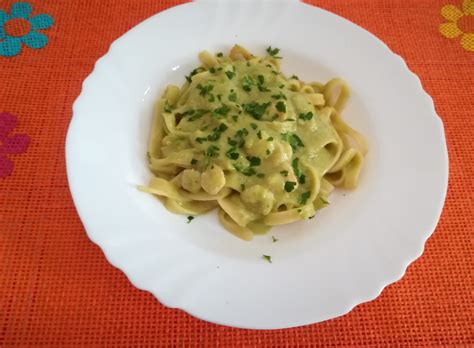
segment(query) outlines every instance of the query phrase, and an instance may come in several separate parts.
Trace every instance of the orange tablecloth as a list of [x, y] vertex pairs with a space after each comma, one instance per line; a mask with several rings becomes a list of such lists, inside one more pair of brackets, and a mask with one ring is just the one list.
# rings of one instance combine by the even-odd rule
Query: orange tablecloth
[[[231, 346], [382, 345], [473, 345], [472, 317], [472, 243], [473, 228], [474, 54], [473, 50], [474, 5], [466, 1], [464, 11], [460, 0], [316, 0], [311, 2], [344, 17], [374, 33], [405, 59], [412, 70], [419, 75], [427, 92], [433, 97], [437, 111], [445, 123], [450, 160], [450, 182], [445, 208], [436, 231], [427, 243], [425, 254], [411, 266], [402, 280], [388, 287], [377, 300], [357, 307], [346, 316], [326, 322], [289, 330], [265, 331], [241, 330], [210, 324], [196, 319], [178, 310], [165, 308], [151, 294], [135, 289], [121, 272], [109, 265], [99, 248], [89, 241], [73, 205], [66, 180], [64, 144], [73, 102], [80, 93], [82, 81], [91, 71], [96, 60], [105, 53], [113, 41], [142, 20], [177, 3], [173, 1], [149, 0], [54, 1], [26, 0], [32, 5], [32, 15], [48, 14], [54, 22], [44, 16], [26, 23], [19, 20], [4, 24], [9, 38], [23, 35], [21, 25], [30, 25], [48, 38], [47, 44], [41, 35], [24, 40], [18, 53], [14, 42], [0, 44], [0, 53], [17, 54], [11, 57], [0, 56], [0, 346], [27, 345], [90, 345]], [[28, 6], [12, 10], [13, 1], [0, 0], [0, 8], [6, 13], [29, 14]], [[450, 22], [441, 29], [450, 40], [440, 33], [440, 24]], [[458, 7], [443, 7], [450, 3]]]

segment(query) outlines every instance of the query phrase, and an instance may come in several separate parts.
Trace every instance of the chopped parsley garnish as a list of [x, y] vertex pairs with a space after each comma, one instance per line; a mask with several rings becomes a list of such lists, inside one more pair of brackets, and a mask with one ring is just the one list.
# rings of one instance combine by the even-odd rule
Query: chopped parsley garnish
[[206, 155], [208, 157], [217, 157], [219, 154], [219, 147], [218, 147], [214, 145], [210, 145], [207, 150]]
[[166, 101], [164, 107], [164, 111], [168, 113], [172, 112], [172, 106], [169, 104], [167, 100]]
[[207, 141], [207, 138], [205, 137], [197, 137], [195, 140], [199, 143], [201, 144], [206, 141]]
[[235, 72], [231, 71], [226, 71], [225, 73], [228, 79], [231, 80], [236, 74]]
[[268, 149], [266, 149], [266, 154], [269, 155], [271, 154], [271, 151]]
[[261, 159], [259, 157], [251, 156], [247, 156], [246, 159], [250, 162], [250, 166], [259, 166], [261, 163]]
[[265, 259], [267, 262], [272, 263], [272, 259], [270, 255], [262, 255], [263, 259]]
[[293, 74], [290, 78], [290, 79], [294, 79], [299, 80], [298, 76], [294, 75]]
[[272, 242], [274, 243], [278, 241], [278, 239], [276, 237], [272, 236]]
[[282, 84], [278, 87], [281, 89], [285, 87], [285, 86], [286, 85]]
[[199, 162], [195, 159], [192, 159], [190, 163], [192, 164], [190, 165], [195, 165]]
[[262, 139], [262, 134], [260, 130], [257, 132], [257, 137], [260, 139]]
[[241, 183], [240, 185], [241, 191], [244, 191], [246, 187], [245, 184]]
[[258, 128], [257, 124], [253, 123], [250, 124], [250, 125], [252, 129], [256, 130]]
[[286, 132], [288, 133], [282, 133], [281, 135], [282, 139], [290, 144], [294, 152], [295, 151], [296, 151], [298, 147], [304, 147], [304, 145], [301, 139], [296, 134]]
[[270, 91], [269, 89], [264, 86], [264, 84], [265, 80], [263, 75], [259, 75], [257, 76], [258, 82], [258, 86], [259, 91], [263, 92], [267, 92]]
[[187, 222], [188, 224], [195, 218], [192, 216], [188, 216], [187, 218]]
[[279, 90], [279, 94], [271, 95], [272, 98], [275, 99], [279, 100], [280, 99], [286, 100], [288, 98], [280, 91]]
[[231, 92], [228, 97], [229, 101], [236, 102], [237, 102], [237, 94], [235, 92]]
[[264, 178], [265, 176], [265, 174], [263, 173], [258, 173], [256, 176], [259, 178]]
[[228, 138], [227, 141], [230, 146], [235, 146], [239, 143], [238, 142], [230, 138]]
[[252, 103], [242, 104], [242, 106], [244, 111], [254, 117], [255, 119], [260, 120], [265, 113], [267, 109], [271, 104], [271, 102], [263, 103], [260, 104], [256, 102], [250, 102]]
[[200, 91], [199, 94], [204, 97], [205, 96], [209, 94], [213, 90], [214, 86], [210, 84], [208, 85], [203, 85], [199, 83], [196, 87]]
[[289, 172], [287, 171], [289, 170], [283, 170], [279, 172], [281, 173], [279, 174], [281, 174], [285, 177], [287, 177]]
[[307, 219], [312, 219], [316, 216], [314, 214], [313, 216], [311, 216]]
[[203, 71], [203, 68], [199, 68], [201, 67], [197, 68], [191, 71], [190, 75], [189, 76], [185, 76], [186, 80], [190, 83], [192, 82], [192, 77], [197, 74]]
[[299, 204], [303, 205], [306, 204], [307, 201], [311, 194], [308, 190], [307, 192], [302, 193], [299, 198]]
[[255, 85], [255, 81], [251, 76], [247, 75], [246, 74], [243, 78], [242, 85], [242, 89], [243, 89], [248, 92], [250, 92], [252, 88], [251, 87]]
[[313, 118], [313, 114], [311, 111], [306, 113], [300, 113], [299, 115], [299, 119], [306, 121], [308, 121], [312, 119]]
[[215, 55], [218, 57], [223, 57], [223, 53], [221, 52], [220, 52]]
[[305, 182], [305, 175], [303, 174], [302, 173], [299, 167], [299, 160], [298, 158], [294, 158], [292, 162], [292, 167], [295, 174], [298, 178], [298, 182], [302, 184], [306, 183]]
[[288, 181], [286, 181], [284, 185], [284, 188], [286, 192], [291, 192], [293, 191], [296, 184], [296, 182]]
[[256, 172], [254, 168], [250, 167], [248, 168], [247, 168], [243, 170], [242, 169], [242, 174], [244, 174], [246, 176], [251, 176], [256, 174]]
[[233, 121], [236, 122], [237, 122], [238, 118], [238, 115], [233, 115], [232, 118]]
[[216, 71], [217, 70], [213, 67], [212, 67], [209, 69], [210, 73], [215, 73]]
[[264, 77], [263, 75], [259, 75], [257, 76], [258, 82], [259, 84], [263, 84], [265, 80], [264, 81]]
[[235, 147], [233, 147], [229, 149], [226, 154], [227, 157], [233, 160], [237, 160], [239, 157], [240, 156]]
[[213, 110], [213, 116], [217, 118], [222, 118], [222, 117], [227, 115], [230, 110], [230, 109], [227, 105], [223, 104], [222, 106]]
[[224, 132], [229, 128], [223, 123], [220, 124], [220, 125], [212, 130], [212, 133], [208, 135], [207, 140], [213, 142], [219, 140], [223, 132]]
[[217, 97], [218, 100], [221, 101], [222, 95], [223, 94], [218, 94]]
[[278, 101], [275, 106], [276, 108], [279, 112], [284, 112], [282, 113], [286, 112], [286, 104], [282, 101]]
[[277, 56], [280, 51], [280, 49], [276, 48], [271, 49], [273, 48], [270, 45], [266, 50], [269, 55], [276, 59], [281, 59], [281, 57]]
[[274, 138], [270, 136], [270, 137], [267, 138], [266, 141], [273, 141], [274, 139]]

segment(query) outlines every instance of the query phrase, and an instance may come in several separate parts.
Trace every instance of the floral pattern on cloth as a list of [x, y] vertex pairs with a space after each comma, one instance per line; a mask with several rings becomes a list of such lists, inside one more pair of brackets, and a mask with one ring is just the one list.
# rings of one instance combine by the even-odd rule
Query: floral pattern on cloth
[[9, 134], [17, 127], [18, 121], [17, 116], [4, 112], [0, 114], [0, 178], [11, 175], [13, 171], [13, 162], [6, 155], [11, 155], [20, 154], [26, 152], [31, 138], [25, 134]]
[[441, 10], [441, 14], [448, 22], [441, 24], [439, 28], [440, 33], [445, 37], [451, 39], [461, 37], [460, 43], [463, 48], [468, 51], [474, 52], [474, 0], [464, 0], [462, 4], [462, 9], [461, 9], [454, 5], [450, 4], [443, 6]]
[[30, 48], [37, 49], [43, 48], [48, 42], [48, 36], [36, 30], [48, 29], [53, 25], [54, 21], [50, 15], [46, 14], [39, 14], [32, 17], [32, 6], [26, 2], [17, 2], [12, 5], [9, 16], [4, 10], [0, 9], [0, 56], [8, 57], [12, 57], [19, 54], [21, 50], [22, 43]]

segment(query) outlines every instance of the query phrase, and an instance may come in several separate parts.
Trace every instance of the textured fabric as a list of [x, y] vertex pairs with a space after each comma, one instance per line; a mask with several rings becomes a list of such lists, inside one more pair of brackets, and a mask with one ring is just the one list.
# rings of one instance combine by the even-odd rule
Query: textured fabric
[[[410, 267], [402, 280], [390, 286], [374, 301], [359, 306], [345, 316], [326, 322], [294, 329], [270, 331], [241, 330], [210, 324], [194, 318], [179, 310], [165, 308], [151, 294], [135, 289], [122, 273], [108, 264], [101, 250], [89, 241], [73, 205], [68, 188], [65, 168], [64, 145], [73, 102], [80, 93], [82, 81], [92, 70], [95, 61], [104, 54], [113, 41], [142, 20], [177, 3], [173, 1], [151, 0], [29, 0], [33, 10], [32, 15], [48, 14], [55, 22], [46, 30], [38, 28], [48, 39], [48, 44], [37, 50], [22, 44], [20, 54], [9, 58], [0, 56], [0, 112], [3, 116], [0, 145], [7, 149], [1, 153], [3, 163], [12, 162], [11, 171], [0, 178], [0, 346], [144, 346], [245, 346], [249, 347], [371, 345], [393, 346], [474, 345], [472, 326], [472, 250], [474, 191], [473, 187], [474, 91], [474, 54], [463, 47], [460, 33], [445, 37], [440, 26], [448, 21], [457, 22], [448, 14], [442, 16], [441, 9], [449, 3], [462, 10], [462, 0], [316, 0], [311, 2], [361, 25], [380, 38], [405, 59], [409, 67], [419, 75], [426, 90], [434, 99], [437, 111], [444, 121], [450, 158], [450, 179], [446, 204], [436, 232], [428, 241], [423, 256]], [[0, 9], [8, 14], [14, 2], [0, 0]], [[473, 18], [466, 15], [461, 30], [465, 30]]]

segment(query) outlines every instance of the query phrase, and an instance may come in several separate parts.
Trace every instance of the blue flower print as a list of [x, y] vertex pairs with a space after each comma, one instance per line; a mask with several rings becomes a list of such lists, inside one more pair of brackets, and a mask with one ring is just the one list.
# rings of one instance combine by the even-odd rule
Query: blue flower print
[[[30, 17], [32, 11], [32, 7], [29, 3], [23, 2], [17, 2], [12, 5], [10, 15], [0, 9], [0, 56], [11, 57], [21, 53], [21, 42], [30, 48], [37, 49], [43, 48], [48, 42], [48, 37], [42, 33], [36, 31], [38, 30], [49, 29], [53, 24], [53, 18], [46, 14], [40, 14]], [[10, 20], [14, 20], [19, 19], [27, 20], [30, 24], [30, 28], [29, 32], [21, 36], [12, 36], [6, 33], [5, 26]]]

